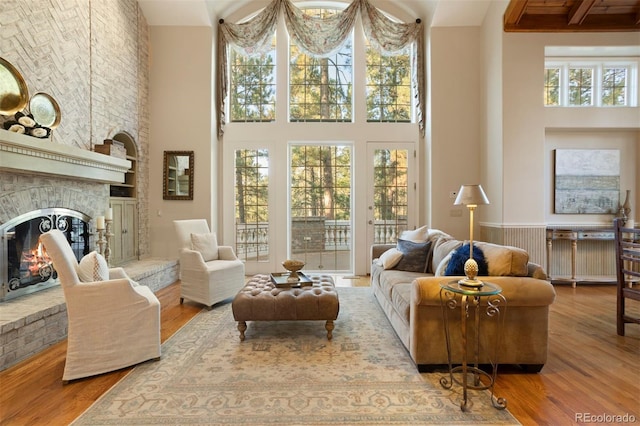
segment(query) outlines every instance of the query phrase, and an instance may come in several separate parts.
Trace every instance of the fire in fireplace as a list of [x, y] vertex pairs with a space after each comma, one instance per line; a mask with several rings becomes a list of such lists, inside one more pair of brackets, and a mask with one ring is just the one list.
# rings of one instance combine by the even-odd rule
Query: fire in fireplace
[[41, 234], [52, 229], [58, 229], [64, 233], [72, 248], [78, 261], [89, 252], [90, 242], [89, 217], [80, 212], [62, 208], [49, 208], [35, 211], [19, 216], [0, 226], [0, 237], [2, 243], [0, 247], [0, 265], [7, 265], [0, 267], [0, 277], [2, 281], [2, 291], [0, 295], [0, 301], [11, 299], [26, 294], [41, 290], [58, 284], [57, 275], [49, 258], [39, 240]]

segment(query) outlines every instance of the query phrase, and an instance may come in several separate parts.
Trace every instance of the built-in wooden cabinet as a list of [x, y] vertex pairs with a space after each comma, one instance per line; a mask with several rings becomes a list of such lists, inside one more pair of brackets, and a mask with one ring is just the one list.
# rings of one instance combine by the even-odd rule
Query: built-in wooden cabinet
[[119, 265], [127, 261], [136, 260], [138, 255], [137, 250], [137, 200], [128, 198], [111, 198], [111, 206], [113, 213], [113, 218], [111, 244], [111, 261], [112, 265]]
[[113, 221], [111, 229], [112, 236], [110, 242], [110, 263], [115, 266], [138, 258], [138, 243], [137, 238], [138, 230], [137, 189], [137, 171], [138, 167], [137, 148], [134, 140], [128, 133], [118, 133], [112, 138], [122, 143], [126, 150], [126, 159], [131, 162], [131, 167], [125, 174], [124, 182], [110, 185], [110, 203], [113, 213]]

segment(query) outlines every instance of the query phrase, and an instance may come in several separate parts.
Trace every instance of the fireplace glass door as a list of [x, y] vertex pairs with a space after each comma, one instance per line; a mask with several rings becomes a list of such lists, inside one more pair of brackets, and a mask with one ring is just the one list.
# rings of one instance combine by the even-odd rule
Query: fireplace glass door
[[1, 265], [8, 265], [0, 271], [2, 282], [2, 292], [0, 300], [12, 299], [18, 296], [47, 288], [57, 284], [57, 275], [48, 256], [39, 241], [40, 235], [52, 229], [58, 229], [65, 234], [78, 261], [90, 251], [89, 217], [79, 212], [60, 208], [43, 209], [25, 214], [13, 219], [0, 227], [0, 235], [2, 239], [2, 247], [0, 253]]

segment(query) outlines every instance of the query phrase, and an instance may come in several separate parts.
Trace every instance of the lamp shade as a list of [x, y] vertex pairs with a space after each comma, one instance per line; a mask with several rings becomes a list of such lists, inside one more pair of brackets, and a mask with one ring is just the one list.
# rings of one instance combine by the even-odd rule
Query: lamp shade
[[481, 185], [478, 184], [474, 185], [462, 185], [459, 190], [456, 198], [453, 205], [475, 205], [490, 204], [490, 203]]

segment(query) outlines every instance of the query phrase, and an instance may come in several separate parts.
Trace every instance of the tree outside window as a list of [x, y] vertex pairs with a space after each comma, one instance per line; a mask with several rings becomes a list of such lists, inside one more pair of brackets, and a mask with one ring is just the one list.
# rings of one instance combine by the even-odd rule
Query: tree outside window
[[276, 71], [275, 60], [275, 38], [274, 47], [270, 52], [254, 57], [247, 57], [232, 50], [230, 64], [230, 74], [231, 78], [230, 91], [230, 117], [233, 122], [275, 121], [275, 102], [276, 94], [275, 75]]
[[545, 68], [545, 85], [544, 100], [544, 104], [550, 106], [555, 106], [560, 105], [560, 68]]
[[576, 106], [591, 106], [593, 103], [593, 75], [594, 71], [593, 68], [569, 68], [569, 105]]
[[623, 67], [606, 67], [603, 69], [602, 88], [602, 104], [606, 106], [623, 106], [627, 104], [626, 96], [627, 92], [627, 69]]
[[411, 91], [411, 62], [409, 53], [406, 51], [402, 54], [390, 56], [381, 55], [377, 50], [368, 47], [367, 52], [367, 122], [411, 122], [411, 104], [412, 100]]
[[[290, 51], [290, 100], [290, 121], [314, 121], [347, 122], [352, 121], [353, 115], [352, 97], [353, 89], [352, 64], [352, 40], [350, 40], [334, 55], [327, 58], [313, 57], [302, 52], [295, 43], [291, 42]], [[304, 9], [305, 14], [318, 18], [322, 18], [337, 12], [331, 9]]]

